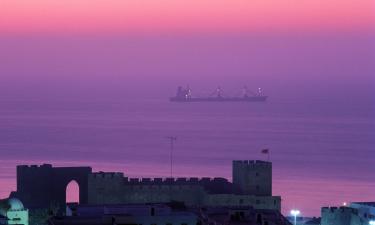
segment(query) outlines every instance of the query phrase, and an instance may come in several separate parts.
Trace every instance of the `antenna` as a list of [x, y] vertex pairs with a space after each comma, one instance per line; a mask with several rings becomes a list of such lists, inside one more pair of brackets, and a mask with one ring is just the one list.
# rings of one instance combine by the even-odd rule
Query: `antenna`
[[167, 136], [169, 137], [165, 137], [170, 140], [170, 177], [173, 178], [173, 157], [174, 143], [177, 139], [177, 137], [175, 136]]
[[262, 96], [262, 89], [260, 88], [258, 88], [258, 95], [261, 96]]

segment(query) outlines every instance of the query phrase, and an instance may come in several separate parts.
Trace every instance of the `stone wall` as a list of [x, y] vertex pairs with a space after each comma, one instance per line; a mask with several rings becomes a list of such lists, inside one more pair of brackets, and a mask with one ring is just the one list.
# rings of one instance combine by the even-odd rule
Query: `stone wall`
[[233, 207], [250, 206], [256, 209], [270, 209], [280, 211], [281, 209], [281, 196], [260, 196], [246, 195], [224, 194], [210, 194], [205, 196], [204, 206], [218, 207], [219, 206], [228, 206]]
[[174, 201], [182, 201], [190, 205], [201, 204], [206, 193], [203, 187], [199, 184], [185, 183], [181, 180], [161, 179], [145, 179], [141, 180], [135, 179], [129, 179], [123, 176], [123, 174], [113, 173], [104, 173], [94, 173], [90, 175], [88, 180], [89, 186], [89, 203], [94, 204], [125, 203], [158, 203]]
[[[137, 179], [128, 179], [121, 173], [93, 173], [89, 175], [89, 192], [88, 204], [107, 204], [152, 203], [164, 203], [172, 201], [181, 201], [190, 206], [251, 206], [257, 209], [271, 209], [280, 210], [281, 206], [281, 198], [277, 196], [275, 197], [269, 196], [237, 195], [230, 191], [226, 192], [225, 188], [219, 188], [219, 190], [215, 190], [214, 185], [226, 184], [227, 181], [218, 178], [214, 179], [204, 178], [200, 179], [194, 178], [183, 178], [173, 179], [169, 178], [165, 179], [159, 178], [149, 179], [151, 178]], [[226, 193], [220, 193], [221, 190]]]

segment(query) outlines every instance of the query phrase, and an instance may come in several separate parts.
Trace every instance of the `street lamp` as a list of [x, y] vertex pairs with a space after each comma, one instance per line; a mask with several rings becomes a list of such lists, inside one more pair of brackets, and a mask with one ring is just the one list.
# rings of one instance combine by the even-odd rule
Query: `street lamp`
[[375, 220], [370, 220], [369, 223], [369, 225], [375, 225]]
[[[297, 225], [297, 217], [300, 213], [300, 211], [295, 209], [294, 209], [290, 211], [291, 215], [294, 216], [294, 225]], [[374, 224], [369, 224], [372, 225]]]

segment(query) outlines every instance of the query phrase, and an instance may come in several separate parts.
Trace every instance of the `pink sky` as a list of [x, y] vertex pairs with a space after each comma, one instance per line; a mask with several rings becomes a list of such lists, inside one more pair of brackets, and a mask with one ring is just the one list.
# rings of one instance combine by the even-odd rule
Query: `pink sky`
[[297, 0], [183, 0], [70, 0], [61, 1], [41, 0], [1, 0], [0, 5], [0, 33], [49, 32], [60, 32], [64, 33], [79, 32], [158, 32], [166, 31], [183, 32], [203, 32], [217, 31], [221, 32], [236, 31], [259, 31], [321, 30], [336, 30], [368, 29], [375, 26], [375, 5], [373, 0], [309, 0], [305, 1]]

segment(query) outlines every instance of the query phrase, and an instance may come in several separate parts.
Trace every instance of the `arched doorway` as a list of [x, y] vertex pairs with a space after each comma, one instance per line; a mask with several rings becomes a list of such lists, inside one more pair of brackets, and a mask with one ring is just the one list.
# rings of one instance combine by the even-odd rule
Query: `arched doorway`
[[66, 203], [79, 203], [80, 201], [80, 195], [79, 184], [74, 180], [73, 180], [69, 182], [66, 188]]

